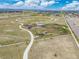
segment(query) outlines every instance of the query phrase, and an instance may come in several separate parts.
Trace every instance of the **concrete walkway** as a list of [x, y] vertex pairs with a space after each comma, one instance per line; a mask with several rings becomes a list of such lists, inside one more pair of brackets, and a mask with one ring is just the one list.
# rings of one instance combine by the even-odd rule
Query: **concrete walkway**
[[29, 44], [25, 50], [23, 57], [23, 59], [28, 59], [28, 56], [29, 52], [34, 40], [34, 36], [33, 36], [32, 32], [27, 29], [22, 28], [23, 24], [22, 22], [20, 26], [19, 27], [19, 28], [29, 33], [31, 38], [31, 40]]

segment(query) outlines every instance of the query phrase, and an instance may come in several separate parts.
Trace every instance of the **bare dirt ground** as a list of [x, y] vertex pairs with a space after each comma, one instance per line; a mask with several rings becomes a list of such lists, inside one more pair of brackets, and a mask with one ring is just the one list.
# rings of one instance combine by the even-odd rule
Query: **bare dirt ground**
[[33, 45], [29, 54], [29, 59], [79, 59], [78, 54], [79, 56], [79, 51], [75, 44], [75, 43], [71, 35], [60, 35], [62, 36], [57, 36], [52, 39], [44, 41], [43, 41], [36, 43]]

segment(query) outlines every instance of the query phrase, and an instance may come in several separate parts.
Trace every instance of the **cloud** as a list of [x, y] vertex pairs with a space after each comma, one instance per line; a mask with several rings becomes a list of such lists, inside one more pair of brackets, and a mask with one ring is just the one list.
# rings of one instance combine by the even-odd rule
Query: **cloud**
[[0, 5], [1, 7], [0, 8], [13, 8], [11, 7], [15, 8], [19, 8], [23, 7], [21, 8], [25, 7], [29, 9], [29, 8], [33, 9], [31, 8], [38, 8], [38, 9], [42, 8], [40, 9], [45, 8], [49, 6], [54, 4], [55, 2], [56, 4], [55, 0], [49, 0], [51, 1], [43, 0], [25, 0], [25, 2], [24, 2], [21, 0], [16, 0], [14, 1], [18, 1], [17, 2], [13, 4], [5, 3], [2, 5]]
[[4, 8], [2, 9], [7, 8], [10, 9], [8, 8], [15, 9], [19, 8], [17, 9], [22, 8], [23, 8], [24, 2], [21, 0], [13, 0], [18, 2], [11, 4], [7, 2], [5, 2], [2, 4], [0, 4], [0, 8]]
[[55, 0], [49, 0], [51, 1], [45, 0], [25, 0], [25, 2], [21, 0], [14, 0], [18, 2], [12, 4], [8, 3], [4, 3], [3, 5], [0, 5], [0, 8], [10, 8], [14, 9], [12, 8], [17, 9], [17, 8], [20, 9], [20, 8], [27, 9], [25, 8], [30, 9], [43, 9], [47, 8], [47, 7], [52, 5], [58, 2], [55, 2]]
[[67, 4], [63, 7], [60, 9], [65, 10], [79, 10], [79, 2], [78, 1], [74, 1], [71, 3]]
[[25, 6], [30, 7], [37, 7], [39, 2], [39, 0], [35, 1], [31, 0], [27, 0], [26, 2], [25, 0]]
[[24, 4], [24, 2], [22, 1], [20, 1], [16, 3], [15, 2], [14, 6], [23, 6]]
[[41, 5], [42, 6], [47, 7], [47, 6], [57, 3], [54, 1], [50, 1], [48, 2], [47, 0], [46, 2], [42, 2]]
[[26, 6], [39, 7], [46, 7], [55, 3], [55, 0], [48, 1], [44, 0], [36, 0], [38, 1], [32, 0], [26, 0], [25, 3]]

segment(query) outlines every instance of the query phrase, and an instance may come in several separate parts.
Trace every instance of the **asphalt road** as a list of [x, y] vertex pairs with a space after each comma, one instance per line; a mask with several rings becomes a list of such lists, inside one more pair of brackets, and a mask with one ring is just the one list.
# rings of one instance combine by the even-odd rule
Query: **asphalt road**
[[75, 39], [75, 41], [78, 47], [79, 47], [79, 42], [76, 40], [79, 40], [79, 28], [77, 24], [76, 25], [76, 21], [79, 19], [74, 19], [76, 18], [72, 16], [72, 17], [68, 15], [69, 16], [65, 16], [66, 23], [67, 23], [74, 35]]

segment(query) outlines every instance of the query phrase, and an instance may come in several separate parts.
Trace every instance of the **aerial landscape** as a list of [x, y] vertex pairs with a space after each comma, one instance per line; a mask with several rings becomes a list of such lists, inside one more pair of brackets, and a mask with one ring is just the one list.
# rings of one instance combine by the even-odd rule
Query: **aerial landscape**
[[[14, 0], [10, 1], [6, 0], [2, 1], [2, 0], [0, 2], [0, 59], [79, 59], [79, 10], [79, 1], [77, 0], [66, 0], [68, 1], [62, 0], [63, 1], [55, 0], [37, 0], [37, 2], [33, 0]], [[56, 3], [57, 5], [54, 4]], [[72, 6], [73, 5], [75, 6]]]

